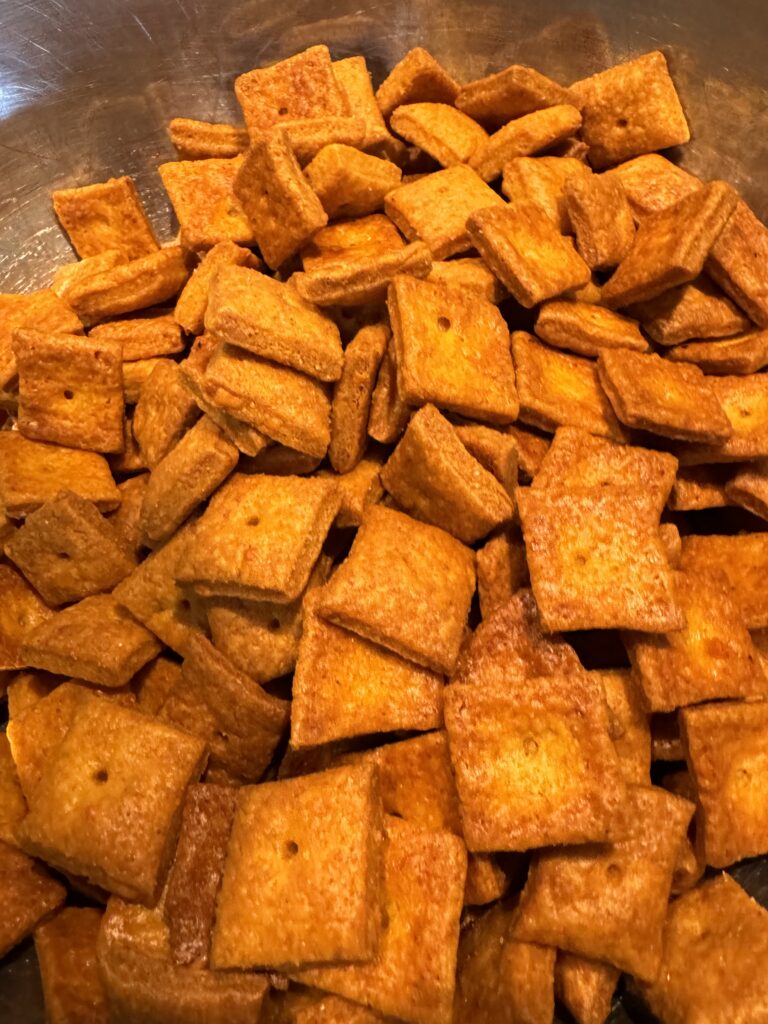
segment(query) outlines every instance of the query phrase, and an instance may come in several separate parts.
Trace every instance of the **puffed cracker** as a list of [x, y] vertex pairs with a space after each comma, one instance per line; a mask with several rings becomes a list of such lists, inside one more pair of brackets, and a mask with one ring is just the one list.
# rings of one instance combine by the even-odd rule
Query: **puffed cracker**
[[606, 172], [607, 176], [617, 178], [623, 186], [635, 217], [638, 221], [642, 221], [648, 214], [655, 213], [668, 207], [701, 188], [700, 180], [659, 153], [650, 153], [626, 161]]
[[172, 118], [167, 127], [168, 134], [180, 160], [201, 160], [214, 158], [223, 159], [233, 158], [248, 148], [249, 138], [247, 130], [238, 126], [222, 123], [214, 123], [182, 117]]
[[569, 178], [579, 179], [590, 175], [589, 169], [580, 161], [575, 158], [546, 155], [535, 157], [516, 157], [506, 163], [503, 168], [502, 191], [512, 201], [523, 199], [540, 207], [563, 234], [569, 233], [571, 225], [566, 202], [565, 187]]
[[394, 164], [346, 145], [332, 144], [321, 149], [304, 170], [305, 175], [321, 202], [329, 218], [362, 216], [382, 208], [387, 193], [401, 184], [402, 171]]
[[541, 305], [534, 328], [536, 335], [552, 346], [595, 358], [605, 348], [626, 348], [645, 353], [650, 350], [650, 345], [643, 335], [636, 320], [623, 316], [601, 306], [580, 301], [576, 302], [552, 300]]
[[253, 244], [257, 236], [234, 190], [236, 177], [240, 173], [245, 157], [238, 156], [230, 159], [208, 159], [180, 160], [159, 164], [158, 171], [179, 223], [181, 243], [188, 250], [207, 250], [223, 240], [245, 245]]
[[478, 257], [467, 257], [441, 261], [434, 261], [427, 277], [429, 281], [453, 288], [462, 288], [477, 294], [485, 300], [498, 305], [507, 295], [506, 289]]
[[564, 103], [538, 110], [510, 121], [477, 147], [469, 160], [469, 164], [485, 182], [489, 182], [501, 176], [504, 166], [511, 160], [540, 152], [572, 135], [581, 127], [582, 119], [580, 111], [569, 103]]
[[677, 345], [666, 354], [669, 360], [696, 363], [706, 374], [717, 375], [747, 375], [756, 373], [768, 366], [768, 329], [747, 332], [730, 338], [706, 342], [694, 341]]
[[692, 339], [725, 338], [748, 331], [751, 325], [749, 320], [727, 296], [704, 274], [693, 281], [668, 290], [650, 301], [633, 306], [630, 311], [642, 323], [645, 330], [655, 342], [664, 346], [674, 346]]
[[380, 364], [389, 342], [390, 332], [385, 325], [374, 325], [361, 329], [345, 350], [343, 370], [334, 390], [331, 412], [331, 439], [329, 449], [329, 459], [334, 470], [341, 475], [353, 470], [365, 453], [370, 406]]
[[349, 109], [354, 111], [356, 116], [364, 121], [365, 133], [362, 142], [363, 149], [399, 162], [406, 148], [388, 132], [374, 93], [365, 57], [358, 55], [332, 62], [333, 75], [346, 99]]
[[105, 182], [52, 192], [54, 210], [74, 249], [81, 258], [97, 255], [107, 250], [119, 250], [129, 261], [154, 253], [158, 248], [158, 243], [143, 207], [132, 178], [126, 177], [112, 178]]
[[447, 104], [422, 102], [399, 105], [392, 113], [390, 123], [393, 130], [408, 142], [418, 147], [445, 167], [468, 163], [473, 154], [488, 138], [486, 131], [468, 115]]
[[453, 103], [459, 90], [459, 85], [433, 56], [422, 47], [416, 47], [408, 52], [392, 69], [376, 91], [376, 99], [384, 118], [389, 117], [395, 108], [404, 104], [418, 102]]
[[98, 325], [89, 331], [89, 338], [117, 342], [122, 346], [122, 360], [128, 361], [153, 358], [177, 354], [185, 349], [181, 330], [170, 313], [158, 312], [155, 316], [135, 317], [111, 321]]
[[481, 123], [493, 127], [498, 127], [514, 119], [538, 110], [574, 101], [568, 90], [533, 68], [523, 65], [513, 64], [496, 73], [461, 86], [455, 100], [456, 106]]
[[185, 332], [198, 335], [203, 332], [205, 315], [208, 306], [210, 290], [214, 279], [221, 268], [227, 266], [244, 266], [259, 270], [261, 263], [249, 250], [229, 241], [220, 241], [206, 252], [188, 280], [177, 300], [173, 315], [175, 321]]
[[308, 272], [326, 270], [342, 265], [361, 263], [374, 259], [377, 255], [392, 254], [402, 251], [406, 244], [393, 224], [385, 215], [375, 213], [364, 217], [340, 221], [320, 229], [302, 250], [301, 255], [303, 269]]
[[765, 574], [768, 570], [768, 535], [763, 533], [743, 533], [733, 536], [714, 535], [706, 536], [687, 536], [683, 538], [682, 568], [692, 573], [718, 569], [727, 576], [746, 626], [750, 629], [762, 629], [768, 627], [768, 598], [764, 585]]
[[421, 242], [415, 242], [395, 251], [381, 253], [371, 258], [344, 263], [340, 261], [332, 265], [328, 262], [320, 268], [294, 274], [291, 281], [303, 298], [320, 306], [340, 306], [353, 307], [384, 302], [391, 280], [398, 275], [407, 275], [417, 278], [427, 277], [432, 265], [432, 256], [427, 246]]
[[127, 257], [118, 249], [108, 249], [103, 252], [58, 267], [54, 273], [49, 289], [66, 302], [70, 290], [83, 280], [95, 274], [111, 269], [119, 264], [127, 262]]
[[161, 357], [123, 362], [123, 379], [124, 397], [126, 406], [137, 404], [141, 396], [143, 388], [155, 369], [159, 365], [168, 365], [172, 360]]
[[631, 248], [635, 232], [635, 224], [626, 194], [619, 180], [606, 178], [600, 175], [584, 175], [574, 176], [565, 183], [564, 196], [569, 221], [575, 235], [577, 250], [592, 270], [606, 270], [619, 264]]

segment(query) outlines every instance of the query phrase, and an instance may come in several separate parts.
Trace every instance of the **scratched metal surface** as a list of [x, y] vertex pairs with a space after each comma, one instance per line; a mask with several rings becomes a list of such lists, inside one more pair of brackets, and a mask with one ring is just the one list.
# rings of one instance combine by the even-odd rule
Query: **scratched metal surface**
[[[725, 178], [739, 188], [763, 218], [768, 217], [768, 63], [764, 58], [768, 9], [763, 0], [614, 0], [415, 0], [301, 0], [281, 4], [271, 0], [0, 0], [0, 291], [29, 290], [47, 284], [55, 267], [73, 257], [55, 222], [48, 198], [51, 189], [128, 173], [135, 177], [155, 223], [167, 238], [174, 230], [155, 166], [174, 155], [163, 128], [172, 115], [225, 120], [237, 113], [230, 87], [234, 74], [319, 42], [327, 42], [336, 57], [364, 53], [377, 79], [412, 45], [424, 44], [462, 79], [497, 70], [513, 60], [531, 64], [565, 83], [627, 57], [660, 46], [668, 54], [694, 130], [694, 141], [680, 156], [681, 162], [699, 175]], [[0, 1021], [37, 1024], [45, 1019], [32, 946], [26, 943], [0, 965]], [[734, 872], [755, 896], [768, 903], [768, 867], [752, 862]], [[642, 1019], [617, 1005], [611, 1024]]]

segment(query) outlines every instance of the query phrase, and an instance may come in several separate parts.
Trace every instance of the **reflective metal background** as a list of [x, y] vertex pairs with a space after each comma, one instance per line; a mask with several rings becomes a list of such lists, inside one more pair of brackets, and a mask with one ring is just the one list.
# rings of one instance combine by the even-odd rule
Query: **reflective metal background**
[[[762, 0], [420, 0], [201, 0], [0, 0], [0, 291], [26, 290], [48, 284], [54, 266], [73, 258], [51, 212], [48, 194], [52, 188], [86, 183], [122, 173], [135, 176], [154, 221], [166, 238], [174, 231], [155, 165], [174, 156], [163, 127], [173, 115], [225, 121], [237, 113], [230, 85], [236, 73], [282, 57], [317, 42], [327, 42], [336, 58], [363, 52], [377, 80], [410, 47], [423, 43], [461, 79], [476, 77], [515, 61], [529, 63], [564, 83], [658, 46], [667, 52], [693, 128], [694, 142], [681, 153], [681, 163], [702, 176], [726, 178], [739, 188], [763, 218], [768, 217], [768, 65], [764, 53], [768, 30], [768, 5]], [[39, 988], [27, 946], [0, 965], [0, 1021], [36, 1024], [43, 1019]], [[768, 871], [754, 864], [738, 870], [755, 895], [768, 896]], [[612, 1020], [629, 1020], [620, 1008]]]

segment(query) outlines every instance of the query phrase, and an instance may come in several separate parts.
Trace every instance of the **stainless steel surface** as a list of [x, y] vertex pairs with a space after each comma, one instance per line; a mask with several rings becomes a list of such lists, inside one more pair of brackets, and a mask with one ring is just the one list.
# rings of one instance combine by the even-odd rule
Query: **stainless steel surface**
[[[706, 177], [724, 177], [740, 189], [762, 217], [768, 216], [768, 66], [763, 53], [768, 30], [768, 7], [763, 0], [495, 0], [293, 0], [292, 4], [265, 0], [0, 0], [0, 291], [27, 290], [47, 284], [55, 267], [73, 257], [56, 224], [48, 197], [52, 188], [98, 181], [115, 174], [134, 174], [156, 226], [168, 238], [174, 229], [155, 166], [174, 155], [163, 126], [174, 115], [223, 120], [237, 115], [231, 84], [236, 73], [282, 57], [315, 42], [326, 42], [337, 57], [363, 52], [377, 79], [410, 47], [423, 43], [460, 78], [476, 77], [515, 61], [531, 64], [565, 83], [629, 56], [660, 47], [667, 53], [693, 128], [694, 142], [679, 154], [683, 165]], [[26, 947], [0, 964], [0, 1021], [33, 1024], [43, 1019], [33, 956]], [[768, 867], [752, 863], [737, 870], [741, 881], [765, 901], [768, 896]], [[612, 1021], [631, 1019], [619, 1008]]]

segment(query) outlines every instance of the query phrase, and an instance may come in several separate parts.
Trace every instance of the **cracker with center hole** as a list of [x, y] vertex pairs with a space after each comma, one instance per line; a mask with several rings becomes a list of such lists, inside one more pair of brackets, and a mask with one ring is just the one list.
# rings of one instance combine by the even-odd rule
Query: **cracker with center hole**
[[27, 663], [21, 652], [21, 647], [27, 635], [39, 625], [51, 617], [53, 613], [37, 593], [11, 566], [0, 564], [0, 672], [25, 667]]
[[295, 274], [291, 280], [302, 297], [321, 306], [346, 306], [355, 307], [385, 301], [388, 285], [395, 276], [403, 274], [419, 278], [427, 277], [432, 265], [432, 258], [428, 248], [423, 242], [414, 242], [398, 250], [379, 254], [364, 260], [358, 260], [348, 263], [336, 262], [317, 269]]
[[181, 330], [170, 313], [157, 312], [158, 315], [114, 320], [94, 327], [89, 333], [90, 339], [118, 342], [122, 347], [122, 360], [127, 361], [177, 354], [185, 349]]
[[495, 609], [504, 604], [521, 588], [526, 586], [529, 582], [525, 548], [519, 527], [512, 526], [495, 533], [477, 552], [477, 583], [479, 603], [482, 619], [487, 620]]
[[307, 272], [336, 269], [340, 266], [361, 263], [374, 259], [377, 255], [394, 254], [402, 251], [406, 245], [397, 229], [385, 215], [375, 213], [364, 217], [340, 221], [320, 229], [301, 251], [302, 267]]
[[490, 680], [480, 685], [454, 683], [445, 690], [445, 720], [461, 808], [464, 835], [469, 851], [525, 850], [540, 846], [607, 840], [620, 827], [625, 790], [616, 754], [609, 736], [607, 711], [602, 686], [579, 669], [546, 677]]
[[435, 260], [469, 251], [474, 243], [467, 230], [467, 218], [476, 211], [494, 206], [505, 207], [504, 200], [487, 185], [471, 167], [459, 165], [435, 172], [400, 186], [388, 195], [385, 201], [385, 212], [409, 240], [422, 240], [427, 244]]
[[681, 467], [678, 471], [677, 477], [668, 500], [668, 507], [674, 511], [688, 511], [728, 506], [729, 502], [726, 492], [726, 480], [730, 472], [730, 467], [702, 465], [701, 466]]
[[182, 246], [189, 250], [206, 250], [224, 241], [247, 245], [254, 244], [256, 233], [234, 191], [235, 180], [243, 165], [244, 156], [237, 156], [229, 159], [208, 159], [178, 160], [158, 165], [158, 171], [179, 223]]
[[332, 144], [321, 149], [303, 171], [329, 218], [362, 216], [382, 208], [387, 193], [400, 185], [402, 173], [399, 167], [389, 161], [364, 153], [348, 145]]
[[512, 120], [541, 109], [574, 102], [568, 90], [533, 68], [523, 65], [513, 64], [496, 73], [473, 81], [461, 86], [455, 100], [456, 107], [489, 128], [497, 128]]
[[664, 346], [674, 346], [692, 339], [724, 338], [749, 331], [751, 322], [728, 297], [705, 275], [701, 275], [693, 281], [670, 289], [650, 301], [633, 306], [630, 311], [642, 323], [643, 327], [653, 340]]
[[219, 595], [287, 603], [295, 599], [304, 588], [338, 509], [338, 497], [332, 481], [297, 477], [235, 474], [215, 494], [196, 526], [189, 547], [183, 552], [176, 570], [176, 580], [193, 584], [196, 591], [203, 596]]
[[44, 289], [26, 294], [0, 293], [0, 388], [5, 389], [13, 384], [17, 373], [16, 361], [12, 344], [14, 333], [23, 328], [54, 333], [75, 334], [82, 333], [83, 325], [71, 306], [50, 289]]
[[555, 990], [557, 997], [570, 1013], [577, 1024], [604, 1024], [610, 1014], [614, 994], [621, 972], [610, 964], [560, 951], [555, 966]]
[[596, 175], [574, 175], [566, 182], [564, 193], [565, 204], [570, 224], [575, 234], [577, 250], [592, 270], [603, 270], [617, 266], [627, 254], [632, 245], [635, 233], [635, 224], [626, 194], [619, 180]]
[[92, 907], [66, 907], [52, 919], [44, 922], [36, 928], [34, 935], [35, 950], [39, 965], [47, 1018], [53, 1024], [66, 1024], [71, 1021], [80, 1021], [84, 1024], [100, 1024], [108, 1019], [107, 1001], [98, 970], [96, 946], [103, 911]]
[[120, 452], [124, 446], [123, 427], [124, 406], [121, 347], [118, 341], [29, 330], [18, 330], [14, 336], [13, 343], [19, 378], [18, 428], [24, 436], [37, 441], [46, 441], [69, 447], [104, 452]]
[[686, 761], [694, 783], [698, 808], [696, 833], [706, 864], [713, 867], [725, 867], [738, 861], [768, 852], [768, 796], [764, 782], [768, 751], [768, 703], [748, 702], [724, 702], [683, 709], [680, 713], [680, 726]]
[[563, 426], [581, 427], [591, 433], [622, 442], [627, 439], [626, 431], [617, 418], [609, 401], [599, 382], [597, 368], [593, 361], [549, 348], [525, 332], [517, 331], [512, 334], [512, 347], [520, 405], [520, 418], [524, 423], [552, 432]]
[[538, 110], [510, 121], [477, 147], [469, 160], [469, 164], [485, 182], [489, 182], [501, 176], [504, 166], [513, 159], [534, 154], [550, 147], [575, 133], [581, 126], [582, 120], [580, 110], [567, 103]]
[[550, 945], [593, 959], [601, 960], [646, 981], [655, 979], [662, 959], [662, 938], [676, 857], [695, 807], [689, 802], [655, 787], [631, 786], [627, 789], [623, 811], [624, 835], [610, 842], [585, 845], [574, 849], [539, 851], [534, 860], [521, 898], [514, 930], [515, 938]]
[[535, 429], [518, 422], [505, 428], [506, 432], [514, 438], [518, 449], [518, 471], [520, 480], [531, 480], [538, 471], [542, 461], [550, 445], [551, 438], [539, 433]]
[[199, 335], [203, 332], [205, 316], [208, 305], [212, 283], [221, 268], [231, 266], [247, 267], [258, 269], [262, 264], [249, 250], [229, 241], [220, 241], [206, 252], [192, 274], [177, 300], [173, 316], [176, 323], [186, 332]]
[[521, 305], [527, 308], [587, 284], [591, 277], [590, 269], [576, 252], [571, 240], [563, 236], [542, 208], [524, 199], [501, 207], [487, 207], [470, 213], [466, 222], [469, 237], [489, 267]]
[[552, 300], [541, 305], [534, 329], [537, 336], [552, 346], [587, 356], [596, 357], [605, 348], [629, 349], [646, 353], [651, 348], [642, 334], [636, 321], [600, 306], [588, 303]]
[[737, 471], [731, 479], [725, 484], [724, 493], [726, 501], [741, 506], [756, 515], [764, 519], [768, 519], [768, 463], [765, 459], [748, 465]]
[[199, 775], [206, 756], [202, 742], [138, 712], [98, 697], [89, 697], [79, 709], [66, 736], [53, 752], [35, 792], [33, 802], [19, 835], [26, 849], [42, 856], [60, 869], [87, 877], [91, 882], [140, 902], [152, 902], [157, 896], [173, 852], [186, 786]]
[[234, 192], [253, 228], [253, 235], [265, 261], [270, 268], [276, 269], [310, 240], [313, 234], [327, 224], [328, 218], [318, 198], [302, 173], [284, 130], [278, 129], [268, 134], [254, 138], [234, 181]]
[[165, 458], [199, 417], [200, 411], [193, 397], [183, 383], [179, 365], [170, 360], [160, 360], [153, 368], [143, 387], [132, 421], [133, 433], [147, 466], [152, 470]]
[[249, 138], [247, 130], [241, 127], [224, 123], [214, 123], [182, 117], [170, 119], [167, 127], [168, 135], [172, 144], [176, 150], [179, 160], [200, 160], [216, 158], [221, 159], [234, 158], [248, 148]]
[[719, 375], [747, 375], [756, 373], [768, 366], [768, 330], [748, 331], [731, 338], [706, 342], [693, 341], [675, 346], [667, 354], [668, 359], [675, 361], [696, 363], [706, 374]]
[[623, 628], [647, 632], [657, 632], [681, 628], [684, 621], [674, 593], [674, 580], [659, 535], [659, 498], [645, 487], [629, 486], [622, 488], [546, 489], [517, 494], [533, 590], [545, 631], [561, 630]]
[[374, 505], [367, 510], [347, 558], [336, 571], [324, 590], [318, 609], [320, 616], [433, 671], [451, 673], [456, 663], [475, 586], [474, 553], [441, 529], [421, 523], [397, 511]]
[[765, 283], [764, 268], [768, 252], [768, 229], [756, 216], [747, 203], [739, 199], [733, 216], [714, 245], [707, 263], [707, 271], [724, 290], [748, 315], [759, 326], [768, 328], [768, 290]]
[[331, 440], [329, 448], [329, 459], [334, 470], [341, 475], [353, 470], [365, 453], [368, 423], [372, 397], [380, 365], [389, 341], [390, 333], [386, 326], [380, 324], [362, 328], [346, 348], [341, 376], [334, 389], [331, 411]]
[[617, 350], [603, 350], [598, 357], [598, 377], [620, 421], [628, 426], [675, 439], [715, 444], [729, 439], [733, 431], [716, 391], [698, 367], [684, 364], [673, 364], [657, 355]]
[[107, 250], [119, 250], [128, 261], [154, 253], [158, 248], [158, 243], [131, 177], [110, 178], [106, 182], [55, 191], [51, 194], [54, 210], [74, 249], [81, 258], [97, 255]]
[[431, 405], [426, 405], [413, 415], [403, 437], [383, 468], [381, 474], [382, 483], [400, 507], [416, 518], [442, 528], [467, 544], [473, 543], [514, 516], [514, 503], [499, 481], [473, 457], [462, 443], [453, 426]]
[[388, 132], [375, 96], [365, 57], [359, 55], [331, 62], [333, 74], [350, 110], [354, 111], [355, 116], [363, 120], [365, 131], [361, 146], [365, 150], [398, 162], [404, 151], [405, 147]]
[[632, 985], [645, 1002], [662, 1020], [723, 1020], [745, 1022], [758, 1019], [764, 1014], [768, 997], [768, 987], [762, 966], [768, 953], [768, 912], [747, 894], [733, 878], [724, 873], [707, 881], [671, 904], [664, 929], [664, 944], [661, 969], [653, 983]]
[[474, 152], [487, 141], [488, 135], [480, 125], [466, 114], [446, 103], [421, 103], [402, 104], [393, 111], [390, 121], [392, 129], [403, 138], [429, 155], [444, 167], [468, 163]]
[[690, 132], [664, 53], [653, 51], [573, 83], [570, 90], [583, 112], [582, 138], [590, 147], [589, 158], [591, 165], [600, 169], [640, 155], [689, 142]]
[[464, 647], [451, 681], [458, 683], [502, 686], [507, 681], [516, 683], [526, 679], [537, 678], [578, 671], [582, 666], [573, 648], [558, 634], [543, 635], [538, 619], [538, 612], [532, 592], [528, 589], [519, 589], [506, 600], [493, 609], [471, 636]]
[[410, 50], [392, 69], [376, 91], [376, 100], [385, 119], [399, 106], [417, 102], [427, 102], [453, 104], [460, 87], [438, 61], [425, 48], [417, 47]]
[[391, 337], [381, 361], [375, 386], [372, 394], [368, 425], [368, 434], [375, 441], [386, 444], [396, 441], [405, 429], [410, 415], [410, 410], [401, 393], [398, 386], [395, 357], [394, 341]]
[[695, 465], [703, 463], [725, 463], [737, 461], [759, 459], [768, 456], [768, 377], [764, 374], [755, 374], [750, 376], [727, 376], [706, 378], [730, 423], [732, 433], [729, 439], [719, 444], [694, 444], [679, 446], [678, 455], [681, 465]]
[[232, 967], [300, 967], [322, 962], [368, 960], [376, 953], [381, 923], [381, 877], [384, 841], [378, 772], [373, 764], [332, 769], [294, 779], [246, 787], [239, 792], [212, 938], [211, 963], [217, 969]]
[[0, 500], [6, 515], [16, 518], [25, 516], [56, 496], [63, 489], [70, 490], [93, 503], [103, 512], [119, 507], [120, 495], [105, 459], [97, 453], [75, 450], [29, 440], [17, 432], [1, 431], [0, 436]]
[[555, 950], [533, 944], [516, 941], [513, 937], [514, 912], [502, 902], [470, 924], [462, 933], [459, 948], [457, 971], [457, 985], [454, 1018], [455, 1024], [515, 1024], [521, 1020], [529, 1024], [548, 1024], [554, 1018], [554, 984]]
[[209, 770], [222, 771], [236, 784], [258, 781], [268, 766], [287, 725], [290, 711], [287, 702], [267, 694], [258, 684], [235, 668], [201, 635], [189, 639], [185, 648], [181, 679], [169, 695], [158, 714], [159, 719], [199, 738], [210, 751]]
[[72, 602], [113, 588], [135, 568], [136, 561], [121, 541], [112, 524], [99, 513], [93, 503], [69, 491], [64, 491], [31, 514], [5, 547], [6, 554], [24, 574], [50, 606]]
[[738, 201], [738, 194], [725, 182], [715, 181], [686, 196], [673, 205], [648, 216], [640, 224], [631, 248], [602, 289], [602, 301], [610, 307], [622, 307], [653, 299], [673, 287], [692, 281], [701, 273], [707, 256], [732, 215]]
[[502, 424], [514, 421], [518, 413], [518, 401], [507, 326], [496, 307], [459, 290], [407, 277], [396, 277], [391, 286], [388, 304], [393, 336], [398, 391], [408, 405], [421, 405], [431, 403], [438, 407], [483, 421]]
[[590, 175], [589, 169], [579, 160], [572, 157], [549, 156], [517, 157], [507, 162], [503, 168], [502, 191], [512, 201], [523, 199], [541, 208], [564, 235], [570, 231], [571, 223], [566, 203], [565, 188], [569, 178], [579, 179]]
[[112, 269], [90, 276], [71, 289], [67, 301], [85, 326], [93, 325], [103, 320], [161, 304], [175, 297], [185, 284], [189, 275], [180, 246], [168, 246], [150, 254], [116, 266]]
[[86, 598], [57, 612], [26, 635], [22, 647], [22, 655], [26, 664], [52, 672], [73, 677], [109, 687], [118, 687], [126, 684], [138, 670], [159, 652], [160, 646], [154, 636], [122, 608], [111, 594], [101, 594]]
[[[340, 506], [334, 525], [340, 528], [351, 527], [358, 527], [368, 506], [377, 503], [382, 499], [384, 492], [380, 477], [380, 473], [383, 463], [383, 456], [378, 452], [363, 457], [352, 470], [332, 477], [336, 483], [340, 498]], [[328, 470], [321, 470], [319, 475], [330, 475]]]
[[649, 214], [663, 210], [701, 188], [702, 184], [700, 180], [659, 153], [650, 153], [626, 161], [606, 172], [607, 177], [617, 178], [623, 186], [636, 220], [641, 221]]
[[132, 683], [136, 693], [136, 701], [139, 708], [148, 714], [156, 716], [165, 700], [179, 681], [182, 667], [167, 654], [161, 654], [137, 673]]
[[504, 431], [477, 424], [461, 424], [455, 427], [455, 432], [470, 455], [495, 477], [513, 499], [518, 479], [518, 461], [517, 444], [514, 437]]
[[451, 1024], [459, 928], [467, 861], [465, 849], [460, 839], [446, 832], [428, 832], [398, 818], [387, 817], [386, 822], [387, 841], [384, 857], [383, 909], [385, 923], [376, 955], [370, 963], [322, 967], [303, 971], [293, 977], [297, 980], [338, 994], [410, 1024]]
[[143, 498], [139, 524], [143, 536], [153, 545], [165, 541], [185, 521], [195, 508], [212, 494], [236, 466], [239, 458], [239, 451], [207, 416], [203, 416], [152, 470]]
[[4, 894], [4, 911], [0, 925], [0, 956], [4, 956], [33, 931], [36, 926], [65, 902], [67, 895], [67, 889], [50, 875], [44, 866], [15, 847], [0, 840], [0, 881]]
[[27, 813], [27, 807], [11, 748], [5, 732], [0, 737], [0, 841], [15, 846], [16, 842], [15, 835], [17, 828]]
[[506, 296], [506, 289], [478, 257], [468, 257], [434, 262], [428, 276], [429, 281], [453, 288], [465, 289], [478, 295], [483, 299], [494, 304], [500, 303]]
[[400, 730], [426, 730], [441, 725], [443, 679], [435, 673], [412, 664], [394, 653], [321, 619], [317, 611], [324, 597], [321, 589], [305, 598], [303, 629], [294, 676], [291, 721], [291, 746], [297, 749], [355, 736]]
[[590, 672], [591, 676], [602, 684], [608, 709], [609, 732], [617, 754], [622, 774], [627, 783], [650, 785], [651, 753], [651, 741], [649, 719], [645, 709], [638, 684], [629, 670], [602, 670]]

